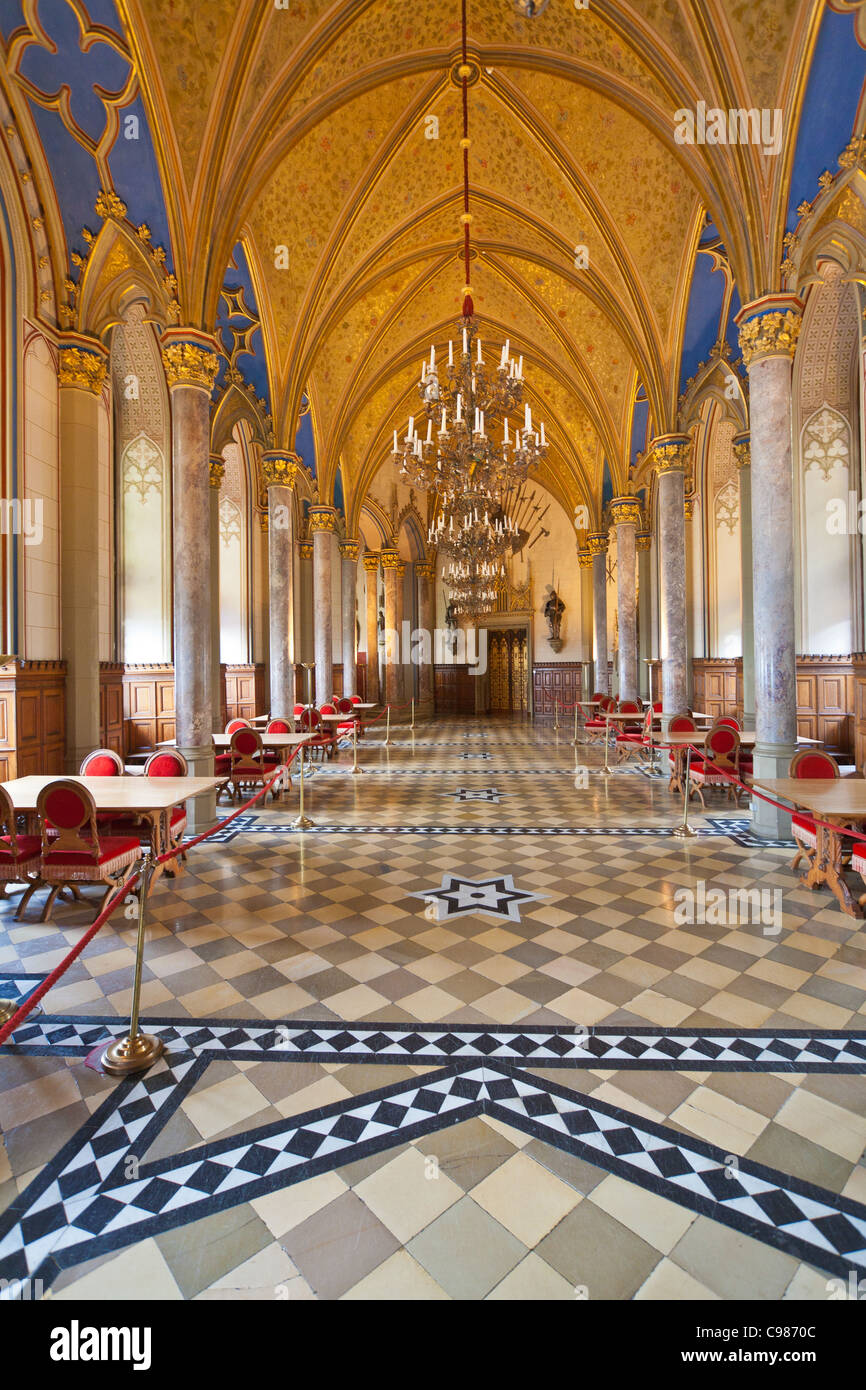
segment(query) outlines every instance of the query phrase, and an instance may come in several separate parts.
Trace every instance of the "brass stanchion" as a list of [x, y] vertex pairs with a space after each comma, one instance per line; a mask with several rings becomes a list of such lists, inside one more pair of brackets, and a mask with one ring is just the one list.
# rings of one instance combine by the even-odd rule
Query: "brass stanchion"
[[353, 724], [353, 760], [352, 775], [358, 775], [364, 772], [358, 765], [357, 760], [357, 719]]
[[415, 701], [413, 696], [411, 703], [411, 717], [410, 730], [414, 732], [415, 726]]
[[390, 734], [390, 711], [391, 707], [389, 703], [386, 708], [386, 737], [383, 746], [387, 748], [391, 745]]
[[[0, 997], [0, 1027], [5, 1026], [18, 1010], [21, 1004], [25, 1001], [17, 999], [11, 999], [7, 997]], [[40, 1004], [36, 1004], [31, 1010], [28, 1017], [31, 1018], [44, 1012]]]
[[559, 703], [556, 697], [554, 701], [555, 709], [555, 714], [554, 731], [559, 731], [560, 727], [558, 718], [559, 710]]
[[301, 746], [300, 769], [299, 806], [299, 814], [292, 823], [292, 827], [298, 830], [306, 830], [314, 825], [313, 820], [306, 816], [304, 812], [304, 763], [303, 750], [305, 746], [309, 747], [311, 745], [307, 744]]
[[101, 1063], [104, 1071], [113, 1075], [124, 1075], [148, 1068], [165, 1052], [165, 1045], [159, 1037], [139, 1032], [140, 999], [145, 933], [146, 904], [156, 864], [149, 856], [144, 854], [140, 873], [138, 927], [130, 1022], [129, 1031], [124, 1037], [108, 1045], [102, 1055]]
[[684, 789], [683, 822], [672, 830], [672, 835], [677, 838], [694, 838], [699, 834], [688, 823], [688, 812], [690, 793], [690, 777], [691, 743], [686, 746], [686, 761]]
[[604, 757], [604, 763], [601, 771], [603, 775], [611, 775], [614, 770], [609, 767], [608, 759], [609, 757], [609, 740], [610, 722], [606, 711], [605, 713], [605, 734]]
[[578, 745], [578, 709], [579, 707], [577, 702], [575, 702], [574, 713], [574, 734], [571, 746], [576, 748]]

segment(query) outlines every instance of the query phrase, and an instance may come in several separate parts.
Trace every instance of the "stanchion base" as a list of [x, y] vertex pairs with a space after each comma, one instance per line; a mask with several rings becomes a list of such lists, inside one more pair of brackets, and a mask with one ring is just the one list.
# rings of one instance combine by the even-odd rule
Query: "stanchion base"
[[673, 829], [672, 836], [676, 838], [698, 838], [699, 832], [686, 825], [680, 825]]
[[305, 830], [314, 826], [315, 822], [305, 815], [299, 815], [292, 823], [292, 828], [300, 830]]
[[361, 775], [364, 771], [359, 767], [353, 767], [351, 770], [351, 775]]
[[138, 1033], [134, 1039], [128, 1035], [108, 1045], [102, 1055], [101, 1064], [103, 1071], [113, 1075], [124, 1075], [149, 1068], [164, 1053], [165, 1047], [162, 1040], [152, 1035]]
[[[5, 1026], [18, 1010], [24, 1001], [11, 1000], [7, 998], [0, 998], [0, 1027]], [[30, 1012], [29, 1017], [40, 1015], [43, 1011], [41, 1004], [36, 1004]]]

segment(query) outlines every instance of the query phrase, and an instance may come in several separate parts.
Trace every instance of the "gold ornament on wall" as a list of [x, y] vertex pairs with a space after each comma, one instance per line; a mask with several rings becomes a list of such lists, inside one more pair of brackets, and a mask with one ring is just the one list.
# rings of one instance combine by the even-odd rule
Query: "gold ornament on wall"
[[96, 395], [100, 394], [106, 377], [107, 361], [104, 356], [92, 351], [71, 346], [60, 348], [59, 359], [59, 381], [61, 386], [70, 386], [84, 389]]

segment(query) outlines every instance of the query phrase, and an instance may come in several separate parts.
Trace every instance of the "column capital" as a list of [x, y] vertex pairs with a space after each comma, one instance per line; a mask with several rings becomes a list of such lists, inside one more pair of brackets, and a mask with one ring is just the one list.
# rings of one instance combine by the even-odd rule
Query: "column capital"
[[348, 538], [339, 543], [340, 554], [343, 559], [354, 562], [358, 561], [360, 549], [360, 541], [356, 539]]
[[671, 434], [658, 437], [652, 441], [649, 450], [652, 467], [658, 475], [673, 472], [688, 473], [690, 465], [690, 458], [692, 447], [692, 437], [686, 434]]
[[611, 520], [616, 525], [640, 525], [642, 520], [640, 506], [636, 498], [632, 495], [613, 498], [609, 504]]
[[686, 520], [691, 520], [693, 517], [696, 497], [693, 495], [684, 497], [684, 514]]
[[578, 548], [577, 553], [579, 565], [581, 569], [586, 569], [592, 567], [593, 558], [593, 554], [591, 550], [587, 548]]
[[734, 319], [739, 331], [739, 340], [744, 362], [748, 370], [754, 362], [771, 357], [793, 358], [802, 322], [803, 302], [795, 295], [776, 294], [764, 296], [743, 307]]
[[337, 527], [337, 512], [334, 507], [318, 504], [310, 507], [308, 515], [309, 527], [311, 535], [319, 533], [336, 533]]
[[163, 364], [169, 389], [184, 386], [196, 387], [211, 394], [219, 367], [218, 345], [211, 335], [189, 328], [171, 328], [164, 332], [161, 339]]
[[313, 560], [313, 543], [310, 541], [302, 541], [299, 545], [300, 556], [302, 560]]
[[398, 577], [402, 578], [405, 576], [406, 566], [406, 562], [398, 558], [396, 569]]
[[638, 532], [636, 536], [636, 547], [638, 552], [645, 551], [650, 551], [652, 544], [653, 537], [651, 532]]
[[750, 467], [751, 462], [750, 443], [750, 432], [747, 431], [734, 436], [733, 441], [733, 450], [737, 468], [739, 469]]
[[262, 454], [261, 458], [262, 476], [265, 487], [280, 486], [293, 490], [301, 460], [299, 456], [291, 452], [269, 451]]
[[395, 549], [383, 548], [380, 554], [381, 565], [384, 571], [389, 569], [398, 570], [400, 563], [400, 558], [398, 553]]
[[603, 555], [607, 553], [609, 544], [609, 537], [607, 532], [589, 532], [586, 538], [587, 548], [590, 554], [593, 558], [599, 555]]
[[379, 566], [379, 556], [378, 552], [366, 551], [363, 557], [363, 568], [369, 573], [377, 573]]
[[209, 481], [211, 487], [219, 490], [225, 475], [225, 462], [223, 456], [216, 454], [211, 454], [209, 460]]
[[108, 352], [100, 341], [80, 334], [66, 334], [60, 340], [58, 377], [60, 386], [85, 390], [95, 395], [101, 394], [107, 373]]
[[434, 563], [430, 561], [416, 563], [415, 568], [415, 572], [418, 577], [425, 580], [433, 580], [435, 577], [436, 567]]

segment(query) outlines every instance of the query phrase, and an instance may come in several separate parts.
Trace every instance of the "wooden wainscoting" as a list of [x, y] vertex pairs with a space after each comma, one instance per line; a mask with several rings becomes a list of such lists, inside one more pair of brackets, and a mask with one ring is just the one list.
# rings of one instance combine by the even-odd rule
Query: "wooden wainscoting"
[[849, 755], [855, 748], [855, 658], [851, 656], [798, 655], [796, 676], [798, 734], [803, 737], [820, 739], [830, 752]]
[[582, 672], [580, 663], [570, 662], [552, 663], [536, 663], [532, 670], [533, 704], [533, 717], [554, 717], [556, 701], [559, 705], [561, 711], [563, 706], [573, 705], [575, 701], [583, 698], [581, 683]]
[[65, 749], [65, 662], [40, 661], [20, 662], [16, 660], [0, 667], [0, 781], [33, 774], [63, 773]]
[[470, 715], [475, 715], [477, 677], [473, 676], [468, 664], [436, 664], [434, 668], [434, 704], [436, 713]]
[[122, 663], [100, 662], [99, 681], [100, 703], [100, 746], [111, 749], [121, 755], [125, 756], [124, 735], [123, 691], [123, 677], [124, 667]]
[[153, 751], [157, 743], [175, 738], [174, 670], [171, 664], [126, 664], [123, 673], [123, 688], [125, 756]]
[[693, 673], [693, 691], [692, 708], [715, 717], [726, 715], [735, 716], [742, 710], [742, 658], [695, 658], [692, 663]]
[[265, 666], [261, 664], [227, 665], [222, 668], [224, 672], [225, 708], [225, 722], [237, 718], [252, 719], [255, 715], [267, 713], [265, 698]]

